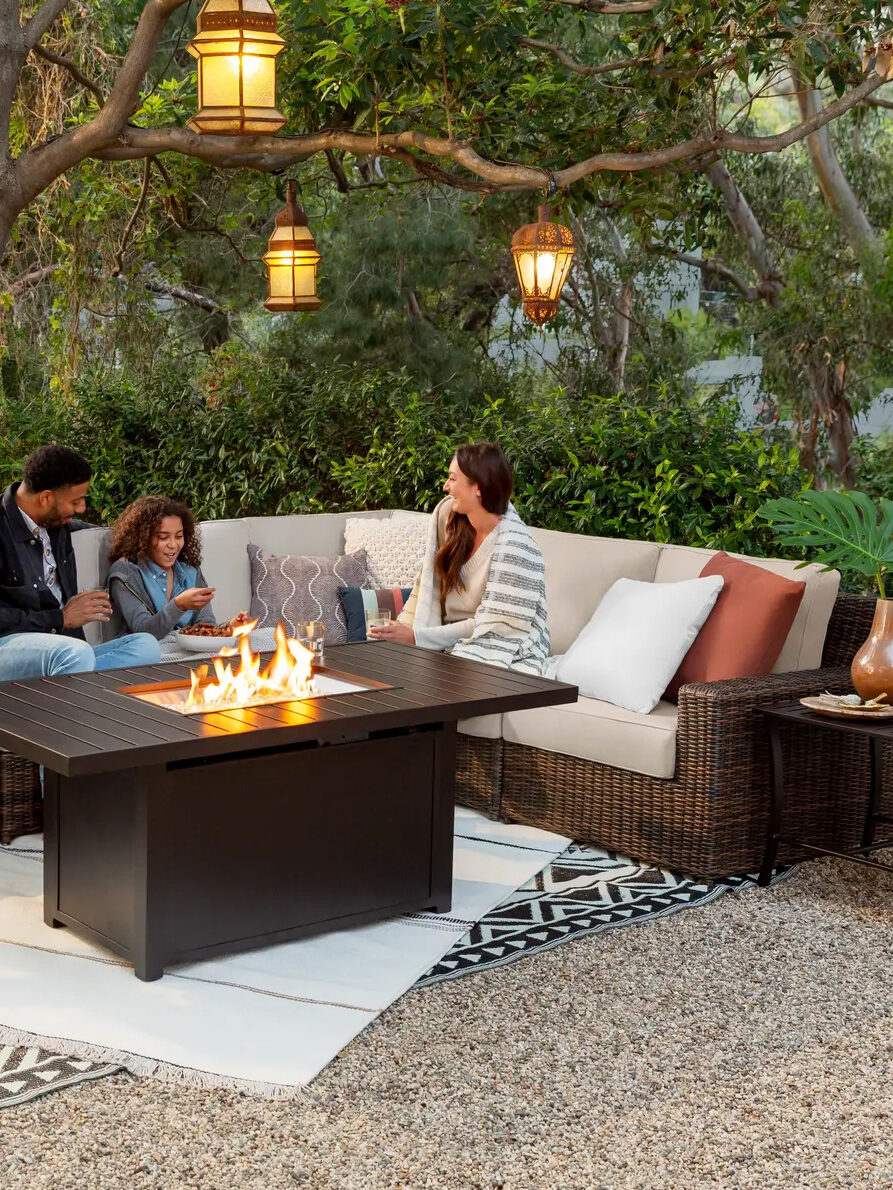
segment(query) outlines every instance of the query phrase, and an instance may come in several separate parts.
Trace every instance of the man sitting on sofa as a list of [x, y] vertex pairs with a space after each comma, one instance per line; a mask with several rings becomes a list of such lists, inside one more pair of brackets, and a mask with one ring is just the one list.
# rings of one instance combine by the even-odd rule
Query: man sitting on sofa
[[106, 591], [77, 592], [76, 562], [71, 539], [73, 518], [85, 510], [85, 498], [92, 472], [88, 463], [73, 450], [52, 444], [35, 450], [25, 461], [22, 482], [10, 484], [0, 499], [0, 682], [149, 664], [160, 661], [159, 643], [150, 634], [136, 633], [93, 647], [86, 642], [83, 625], [108, 620], [112, 610]]

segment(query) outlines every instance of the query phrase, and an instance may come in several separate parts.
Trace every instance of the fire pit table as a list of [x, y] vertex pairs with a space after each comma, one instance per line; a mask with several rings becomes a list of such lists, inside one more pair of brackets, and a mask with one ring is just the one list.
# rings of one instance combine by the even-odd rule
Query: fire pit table
[[191, 666], [182, 663], [0, 684], [0, 746], [45, 766], [44, 916], [48, 926], [66, 926], [133, 962], [139, 980], [157, 980], [167, 965], [245, 949], [424, 909], [447, 912], [451, 902], [456, 722], [469, 717], [576, 701], [576, 687], [408, 646], [378, 642], [328, 649], [325, 675], [338, 693], [254, 707], [188, 715], [151, 699], [189, 682]]

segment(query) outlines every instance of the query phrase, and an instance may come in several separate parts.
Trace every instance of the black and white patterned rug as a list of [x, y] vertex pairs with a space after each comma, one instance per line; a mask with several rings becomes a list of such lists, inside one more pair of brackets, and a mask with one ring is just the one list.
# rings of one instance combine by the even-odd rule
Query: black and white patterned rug
[[102, 1077], [120, 1070], [120, 1066], [91, 1060], [64, 1056], [39, 1047], [0, 1045], [0, 1108], [16, 1105], [73, 1084]]
[[[421, 987], [507, 964], [578, 938], [621, 926], [640, 925], [687, 908], [708, 904], [725, 893], [755, 887], [756, 875], [729, 877], [712, 882], [702, 882], [632, 861], [616, 854], [573, 843], [555, 861], [475, 925], [415, 986]], [[793, 867], [777, 868], [773, 883], [791, 874]]]

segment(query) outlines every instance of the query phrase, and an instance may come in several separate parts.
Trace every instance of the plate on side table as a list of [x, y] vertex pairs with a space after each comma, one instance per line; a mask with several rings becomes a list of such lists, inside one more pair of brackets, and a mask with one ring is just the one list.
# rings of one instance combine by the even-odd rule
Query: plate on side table
[[836, 717], [841, 717], [883, 720], [893, 718], [893, 706], [883, 706], [872, 709], [867, 709], [860, 707], [851, 707], [841, 706], [836, 702], [817, 696], [800, 697], [800, 704], [818, 713]]

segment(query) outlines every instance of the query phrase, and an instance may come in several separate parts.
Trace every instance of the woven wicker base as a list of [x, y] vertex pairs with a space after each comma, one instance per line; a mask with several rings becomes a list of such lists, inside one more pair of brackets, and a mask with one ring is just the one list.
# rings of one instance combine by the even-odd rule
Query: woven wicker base
[[19, 835], [41, 832], [43, 828], [43, 810], [42, 795], [38, 766], [29, 761], [4, 751], [0, 751], [0, 844], [6, 845]]
[[495, 819], [499, 814], [502, 773], [503, 741], [499, 739], [487, 739], [469, 736], [459, 733], [457, 737], [457, 761], [455, 801]]

